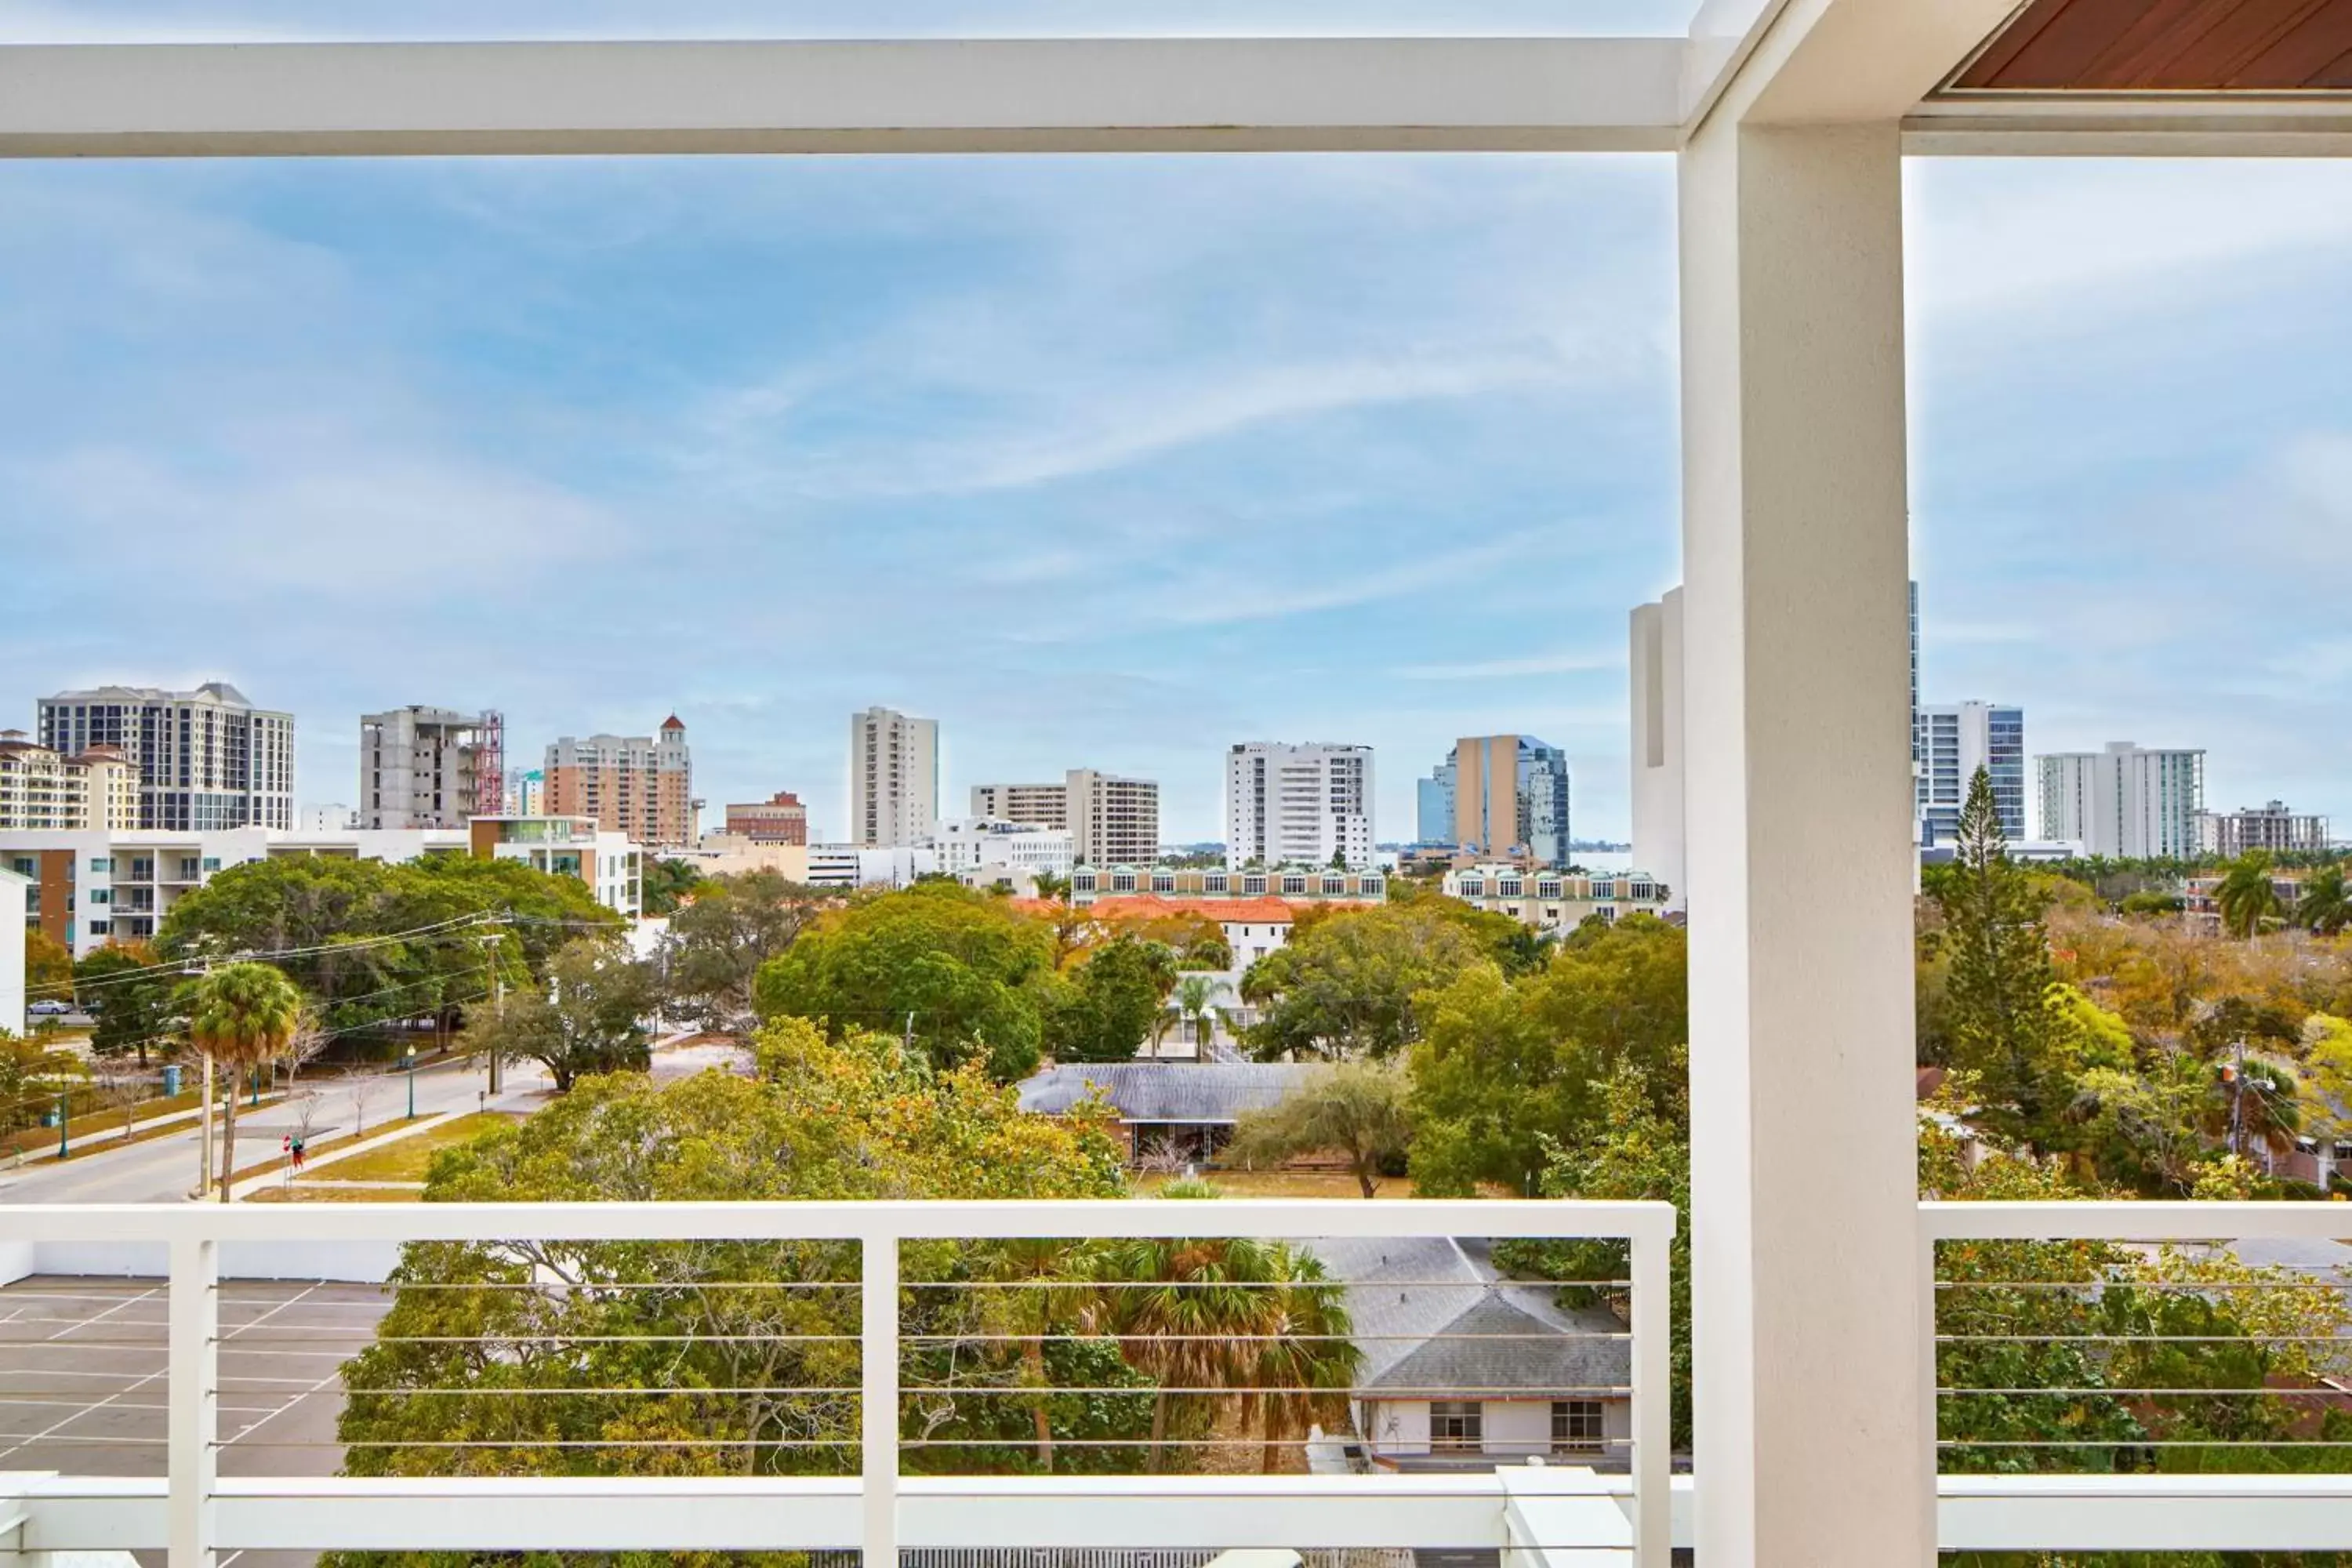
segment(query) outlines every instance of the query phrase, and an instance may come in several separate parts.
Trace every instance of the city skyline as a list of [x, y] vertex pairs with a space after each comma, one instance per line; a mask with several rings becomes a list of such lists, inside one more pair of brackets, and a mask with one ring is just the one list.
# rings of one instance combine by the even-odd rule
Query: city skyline
[[[298, 806], [355, 793], [357, 716], [413, 701], [502, 709], [518, 758], [563, 733], [643, 733], [674, 710], [694, 727], [698, 795], [715, 804], [796, 790], [828, 837], [846, 831], [839, 715], [876, 702], [940, 719], [943, 795], [1083, 760], [1161, 783], [1163, 837], [1221, 837], [1223, 748], [1262, 735], [1347, 740], [1381, 754], [1379, 837], [1410, 837], [1415, 776], [1461, 734], [1533, 732], [1569, 753], [1580, 838], [1628, 831], [1625, 613], [1677, 580], [1671, 163], [1635, 157], [776, 162], [9, 166], [0, 185], [21, 221], [0, 284], [35, 305], [8, 327], [0, 506], [27, 602], [71, 605], [92, 592], [144, 606], [134, 653], [101, 617], [19, 617], [0, 634], [25, 729], [42, 693], [120, 680], [180, 689], [223, 679], [298, 719]], [[2264, 800], [2352, 820], [2336, 735], [2352, 712], [2352, 643], [2327, 629], [2344, 590], [2352, 437], [2326, 390], [2352, 328], [2330, 268], [2352, 229], [2352, 171], [2336, 165], [2032, 167], [1966, 161], [1911, 169], [1915, 569], [1921, 581], [1926, 702], [1995, 697], [2030, 712], [2033, 752], [2094, 749], [2117, 735], [2208, 752], [2210, 802]], [[2278, 563], [2258, 595], [2226, 601], [2183, 564], [2224, 540]]]

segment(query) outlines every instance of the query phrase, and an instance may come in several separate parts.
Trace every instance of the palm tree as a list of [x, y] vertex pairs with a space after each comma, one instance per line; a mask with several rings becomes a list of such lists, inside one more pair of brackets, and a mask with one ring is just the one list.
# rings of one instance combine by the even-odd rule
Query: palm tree
[[1039, 900], [1053, 902], [1066, 902], [1070, 888], [1070, 879], [1047, 871], [1035, 872], [1034, 881], [1034, 896]]
[[1278, 1247], [1277, 1270], [1286, 1281], [1279, 1290], [1268, 1292], [1245, 1404], [1262, 1423], [1262, 1472], [1277, 1472], [1282, 1441], [1303, 1436], [1318, 1418], [1334, 1417], [1344, 1422], [1360, 1359], [1340, 1284], [1329, 1280], [1318, 1258]]
[[2273, 860], [2268, 851], [2253, 850], [2231, 862], [2216, 890], [2215, 898], [2224, 929], [2230, 934], [2243, 940], [2258, 936], [2263, 921], [2277, 914], [2278, 902], [2271, 874]]
[[2342, 866], [2330, 863], [2309, 873], [2294, 911], [2295, 921], [2315, 933], [2334, 935], [2352, 924], [2352, 892], [2347, 892]]
[[1157, 1474], [1163, 1467], [1171, 1389], [1192, 1391], [1247, 1388], [1255, 1380], [1256, 1338], [1275, 1300], [1269, 1288], [1281, 1282], [1277, 1246], [1259, 1238], [1139, 1238], [1115, 1242], [1104, 1259], [1102, 1299], [1096, 1310], [1097, 1330], [1117, 1339], [1125, 1360], [1161, 1385], [1154, 1395], [1148, 1469]]
[[1191, 973], [1181, 975], [1171, 1000], [1180, 1019], [1191, 1032], [1195, 1045], [1202, 1044], [1201, 1025], [1210, 1015], [1223, 984], [1213, 975], [1202, 973]]
[[[300, 991], [278, 968], [260, 963], [236, 963], [211, 971], [191, 983], [186, 994], [187, 1036], [206, 1060], [208, 1070], [216, 1065], [227, 1067], [233, 1082], [247, 1070], [276, 1058], [287, 1049], [301, 1023], [304, 1003]], [[221, 1202], [231, 1202], [237, 1094], [231, 1092], [226, 1104], [219, 1191]]]

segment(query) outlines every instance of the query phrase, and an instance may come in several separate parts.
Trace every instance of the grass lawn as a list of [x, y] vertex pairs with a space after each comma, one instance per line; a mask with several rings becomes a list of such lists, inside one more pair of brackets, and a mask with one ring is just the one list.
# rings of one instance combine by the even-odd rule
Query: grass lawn
[[[1362, 1194], [1353, 1175], [1343, 1172], [1298, 1171], [1251, 1172], [1209, 1171], [1202, 1177], [1226, 1195], [1235, 1197], [1295, 1198], [1340, 1198], [1360, 1201]], [[1137, 1176], [1134, 1183], [1138, 1196], [1149, 1196], [1177, 1177], [1158, 1174]], [[1400, 1198], [1413, 1195], [1409, 1179], [1383, 1179], [1377, 1196]]]
[[[501, 1112], [477, 1112], [453, 1118], [414, 1135], [321, 1168], [313, 1179], [318, 1182], [393, 1181], [423, 1184], [434, 1152], [461, 1142], [498, 1126], [513, 1125], [524, 1118]], [[368, 1136], [379, 1136], [385, 1130], [380, 1127]]]

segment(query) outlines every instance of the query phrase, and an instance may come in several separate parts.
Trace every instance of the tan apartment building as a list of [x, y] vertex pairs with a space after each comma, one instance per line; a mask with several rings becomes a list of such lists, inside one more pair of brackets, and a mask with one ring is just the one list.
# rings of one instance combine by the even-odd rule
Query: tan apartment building
[[756, 845], [808, 845], [807, 809], [793, 792], [779, 792], [767, 802], [731, 804], [725, 805], [724, 834]]
[[22, 730], [0, 731], [0, 830], [127, 828], [137, 826], [139, 794], [137, 778], [120, 748], [101, 743], [72, 756], [31, 741]]
[[585, 738], [562, 737], [546, 749], [543, 768], [543, 814], [549, 816], [593, 818], [602, 828], [649, 847], [690, 846], [697, 841], [698, 802], [693, 797], [690, 752], [683, 722], [672, 714], [655, 737], [621, 737], [604, 733]]
[[973, 817], [1070, 831], [1075, 864], [1096, 866], [1150, 864], [1159, 857], [1159, 786], [1156, 781], [1113, 774], [1094, 768], [1069, 769], [1060, 784], [994, 784], [973, 786], [971, 795]]
[[1065, 783], [992, 784], [974, 785], [971, 792], [971, 817], [1051, 828], [1069, 827], [1069, 786]]

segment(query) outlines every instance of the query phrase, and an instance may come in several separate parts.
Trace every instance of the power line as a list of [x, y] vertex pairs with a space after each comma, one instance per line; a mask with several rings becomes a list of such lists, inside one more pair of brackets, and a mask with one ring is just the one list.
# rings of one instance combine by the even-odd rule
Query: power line
[[519, 918], [495, 911], [478, 911], [400, 931], [352, 941], [264, 952], [249, 952], [220, 956], [191, 957], [117, 972], [93, 980], [46, 983], [30, 990], [73, 992], [134, 981], [168, 971], [185, 974], [192, 965], [233, 962], [273, 962], [290, 958], [364, 952], [386, 946], [472, 936], [483, 925], [508, 925]]

